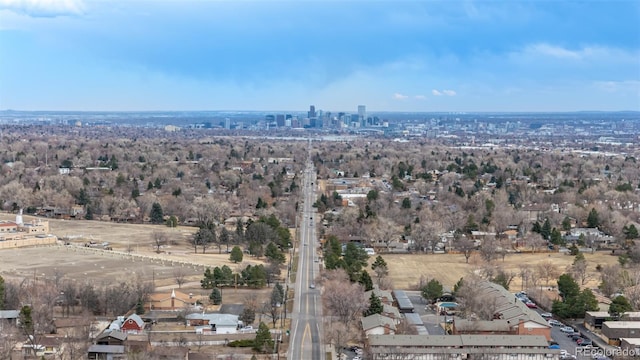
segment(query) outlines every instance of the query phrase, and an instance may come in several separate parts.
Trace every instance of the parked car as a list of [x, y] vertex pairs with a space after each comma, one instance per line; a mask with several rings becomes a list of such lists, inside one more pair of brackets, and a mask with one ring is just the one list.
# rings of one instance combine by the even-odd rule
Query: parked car
[[547, 313], [541, 313], [540, 315], [544, 318], [545, 318], [549, 319], [553, 317], [554, 316], [550, 313], [546, 312]]
[[591, 339], [585, 338], [580, 338], [582, 339], [578, 339], [577, 344], [581, 346], [591, 346], [593, 343]]
[[537, 305], [535, 303], [531, 302], [527, 302], [525, 303], [528, 308], [536, 309], [537, 307]]
[[572, 327], [568, 326], [564, 326], [559, 330], [565, 333], [574, 333], [575, 331]]
[[549, 321], [548, 319], [548, 324], [552, 326], [562, 326], [563, 324], [559, 321], [554, 319], [550, 319]]
[[309, 286], [310, 289], [315, 289], [315, 284], [313, 283], [312, 282]]

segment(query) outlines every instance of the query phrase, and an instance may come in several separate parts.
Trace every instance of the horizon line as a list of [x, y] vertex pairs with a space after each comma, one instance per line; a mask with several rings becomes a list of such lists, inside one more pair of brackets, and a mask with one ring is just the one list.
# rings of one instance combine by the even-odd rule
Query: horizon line
[[[640, 109], [636, 110], [538, 110], [534, 111], [520, 110], [516, 111], [512, 110], [488, 110], [476, 111], [472, 110], [468, 111], [454, 110], [445, 111], [441, 110], [434, 110], [430, 111], [420, 110], [371, 110], [367, 109], [366, 113], [444, 113], [457, 114], [490, 113], [511, 113], [516, 114], [529, 113], [586, 113], [590, 112], [595, 113], [620, 113], [625, 112], [640, 113]], [[98, 110], [29, 110], [1, 109], [0, 112], [64, 112], [87, 113], [95, 112], [106, 113], [143, 113], [166, 112], [246, 112], [264, 113], [268, 112], [279, 113], [305, 113], [309, 110], [239, 110], [235, 109], [207, 110], [198, 109], [190, 110]], [[335, 110], [327, 111], [320, 109], [316, 109], [316, 112], [319, 111], [335, 113], [342, 112], [350, 112], [343, 110]], [[352, 111], [357, 113], [357, 109]]]

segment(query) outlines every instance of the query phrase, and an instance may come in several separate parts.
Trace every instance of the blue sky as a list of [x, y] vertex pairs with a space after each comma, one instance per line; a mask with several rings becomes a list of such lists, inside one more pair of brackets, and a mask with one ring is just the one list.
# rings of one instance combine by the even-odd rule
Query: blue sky
[[360, 103], [370, 111], [524, 111], [640, 110], [640, 1], [454, 1], [373, 1], [367, 0], [225, 1], [203, 0], [186, 1], [0, 0], [0, 110], [306, 110], [311, 103], [319, 109], [355, 111]]

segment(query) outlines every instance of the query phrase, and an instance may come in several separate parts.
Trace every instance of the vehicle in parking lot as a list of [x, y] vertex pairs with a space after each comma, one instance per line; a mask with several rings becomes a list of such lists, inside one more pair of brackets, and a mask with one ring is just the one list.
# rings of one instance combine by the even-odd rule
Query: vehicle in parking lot
[[592, 340], [587, 338], [581, 338], [577, 340], [577, 344], [581, 346], [589, 346], [593, 344]]
[[552, 314], [547, 312], [548, 313], [541, 313], [540, 315], [544, 318], [545, 318], [549, 319], [553, 317], [553, 315]]
[[549, 321], [548, 319], [548, 324], [552, 326], [562, 326], [563, 324], [559, 321], [554, 319], [550, 319]]
[[573, 341], [578, 342], [579, 339], [581, 339], [581, 335], [579, 333], [577, 334], [571, 335], [570, 337]]
[[568, 326], [564, 326], [559, 330], [565, 333], [574, 333], [575, 331], [572, 327]]
[[537, 305], [534, 303], [530, 301], [525, 303], [528, 308], [532, 308], [533, 309], [537, 308]]

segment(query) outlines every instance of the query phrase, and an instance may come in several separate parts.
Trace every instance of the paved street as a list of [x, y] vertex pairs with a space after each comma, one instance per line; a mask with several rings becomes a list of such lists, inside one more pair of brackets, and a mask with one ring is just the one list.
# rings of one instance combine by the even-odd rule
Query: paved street
[[320, 292], [315, 286], [315, 279], [318, 269], [314, 259], [317, 245], [315, 225], [316, 217], [316, 212], [312, 205], [315, 201], [315, 187], [317, 186], [315, 178], [315, 170], [310, 160], [304, 172], [303, 189], [303, 208], [299, 225], [300, 234], [298, 247], [298, 267], [296, 277], [295, 290], [294, 311], [292, 315], [292, 327], [288, 359], [293, 360], [304, 359], [321, 360], [325, 358], [322, 339], [322, 308]]

